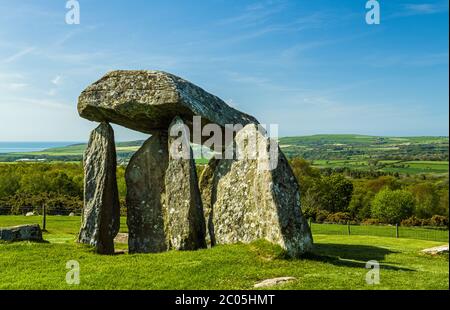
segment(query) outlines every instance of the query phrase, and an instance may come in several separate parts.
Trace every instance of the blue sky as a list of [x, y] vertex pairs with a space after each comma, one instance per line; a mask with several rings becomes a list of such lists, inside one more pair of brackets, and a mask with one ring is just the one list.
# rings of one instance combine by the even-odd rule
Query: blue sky
[[[381, 25], [368, 25], [365, 21], [365, 0], [266, 1], [220, 0], [197, 1], [101, 0], [80, 0], [81, 20], [80, 25], [66, 25], [66, 0], [0, 0], [0, 141], [84, 141], [96, 125], [80, 118], [76, 111], [77, 97], [84, 88], [108, 71], [116, 69], [154, 69], [168, 71], [191, 81], [223, 99], [236, 108], [256, 116], [263, 123], [278, 123], [280, 136], [325, 133], [349, 133], [383, 135], [448, 135], [449, 107], [448, 82], [448, 2], [439, 0], [380, 1]], [[116, 127], [116, 140], [127, 140], [145, 137], [141, 134]]]

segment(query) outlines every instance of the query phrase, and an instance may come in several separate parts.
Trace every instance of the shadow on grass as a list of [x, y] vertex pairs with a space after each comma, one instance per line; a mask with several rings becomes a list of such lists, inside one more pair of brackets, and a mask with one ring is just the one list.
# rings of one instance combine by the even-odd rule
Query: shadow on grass
[[383, 261], [388, 254], [399, 253], [389, 249], [375, 246], [367, 245], [338, 244], [328, 243], [324, 243], [320, 244], [314, 244], [313, 252], [316, 254], [332, 256], [338, 257], [342, 259], [357, 260], [365, 262], [371, 260]]
[[332, 264], [337, 266], [365, 268], [368, 261], [375, 260], [379, 262], [382, 269], [402, 271], [416, 271], [413, 269], [400, 267], [390, 264], [382, 264], [387, 254], [399, 253], [388, 249], [374, 246], [364, 245], [334, 244], [328, 243], [330, 244], [315, 244], [312, 253], [305, 254], [302, 259], [317, 261]]

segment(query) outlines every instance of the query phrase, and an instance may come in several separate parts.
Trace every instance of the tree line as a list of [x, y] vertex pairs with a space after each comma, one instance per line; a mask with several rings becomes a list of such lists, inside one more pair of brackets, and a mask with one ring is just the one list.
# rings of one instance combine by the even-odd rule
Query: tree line
[[[438, 178], [430, 176], [408, 176], [396, 174], [375, 174], [371, 172], [352, 172], [351, 170], [337, 171], [312, 167], [309, 161], [299, 158], [290, 159], [291, 168], [299, 183], [301, 194], [300, 198], [303, 212], [306, 217], [318, 222], [375, 224], [380, 223], [399, 224], [411, 226], [437, 226], [448, 227], [448, 175]], [[44, 203], [49, 214], [67, 215], [71, 213], [80, 214], [82, 209], [83, 193], [83, 169], [81, 163], [19, 163], [15, 164], [0, 164], [0, 214], [22, 214], [33, 211], [39, 213]], [[117, 170], [117, 177], [122, 214], [126, 215], [125, 195], [126, 197], [125, 169], [122, 165]], [[199, 176], [203, 166], [198, 166]]]
[[396, 174], [374, 175], [370, 172], [358, 172], [355, 178], [350, 171], [346, 174], [326, 169], [322, 170], [312, 167], [309, 161], [299, 158], [289, 160], [293, 171], [299, 183], [301, 194], [301, 201], [302, 209], [306, 217], [311, 218], [317, 222], [327, 222], [340, 223], [344, 222], [374, 224], [378, 223], [399, 224], [410, 226], [448, 226], [448, 175], [441, 177], [408, 176]]

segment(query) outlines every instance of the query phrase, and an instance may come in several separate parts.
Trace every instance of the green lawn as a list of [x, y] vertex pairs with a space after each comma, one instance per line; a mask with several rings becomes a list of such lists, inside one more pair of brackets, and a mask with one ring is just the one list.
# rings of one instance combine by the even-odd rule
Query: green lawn
[[[399, 237], [404, 238], [433, 241], [448, 242], [449, 238], [449, 231], [447, 230], [434, 229], [418, 227], [407, 227], [399, 226]], [[378, 225], [350, 225], [350, 235], [361, 235], [385, 237], [396, 237], [396, 226]], [[347, 225], [335, 224], [320, 224], [312, 223], [311, 228], [313, 234], [340, 235], [347, 235], [349, 234]]]
[[[261, 240], [248, 245], [241, 244], [221, 246], [197, 251], [173, 251], [157, 254], [149, 254], [102, 256], [95, 254], [90, 247], [73, 243], [80, 221], [78, 217], [49, 216], [48, 221], [48, 232], [43, 236], [50, 243], [38, 243], [20, 242], [10, 244], [0, 243], [0, 289], [252, 289], [254, 283], [264, 279], [282, 276], [292, 276], [297, 278], [294, 282], [277, 287], [281, 289], [449, 289], [448, 273], [449, 269], [448, 256], [430, 256], [419, 253], [421, 249], [441, 245], [441, 242], [385, 237], [364, 236], [328, 235], [314, 233], [315, 245], [313, 254], [301, 259], [286, 259], [280, 248]], [[77, 286], [71, 286], [65, 283], [66, 272], [65, 265], [68, 260], [77, 260], [80, 264], [81, 283]], [[368, 260], [376, 260], [381, 263], [380, 285], [367, 285], [365, 281], [366, 270], [365, 265]], [[39, 217], [0, 216], [0, 227], [40, 221]], [[126, 248], [126, 245], [118, 245], [118, 248]]]

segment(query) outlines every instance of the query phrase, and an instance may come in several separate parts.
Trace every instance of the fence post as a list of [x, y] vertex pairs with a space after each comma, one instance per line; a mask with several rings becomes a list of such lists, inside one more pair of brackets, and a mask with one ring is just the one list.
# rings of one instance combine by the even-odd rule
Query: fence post
[[348, 235], [351, 235], [350, 223], [348, 220], [347, 225]]
[[399, 226], [397, 222], [396, 225], [396, 238], [399, 238]]
[[42, 206], [43, 217], [43, 221], [42, 226], [43, 224], [43, 229], [41, 230], [46, 231], [46, 206], [45, 202]]

